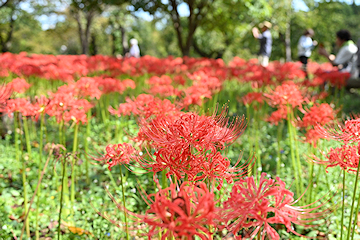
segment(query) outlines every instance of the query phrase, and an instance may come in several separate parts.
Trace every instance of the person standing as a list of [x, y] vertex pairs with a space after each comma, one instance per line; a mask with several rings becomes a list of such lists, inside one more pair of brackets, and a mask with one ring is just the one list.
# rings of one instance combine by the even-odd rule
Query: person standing
[[317, 44], [318, 44], [317, 41], [313, 41], [312, 38], [314, 34], [314, 31], [311, 29], [307, 29], [304, 33], [300, 38], [298, 44], [298, 54], [299, 60], [303, 65], [303, 71], [305, 72], [306, 76], [306, 78], [308, 78], [307, 69], [308, 58], [311, 56], [312, 51]]
[[129, 57], [133, 57], [138, 58], [140, 57], [140, 50], [138, 45], [138, 41], [134, 38], [133, 38], [131, 39], [130, 40], [130, 44], [131, 46], [129, 52]]
[[258, 29], [259, 28], [253, 27], [252, 32], [253, 36], [260, 41], [260, 49], [258, 54], [258, 58], [259, 62], [263, 67], [267, 67], [269, 63], [269, 59], [271, 54], [272, 46], [272, 38], [270, 30], [272, 26], [271, 22], [265, 21], [264, 22], [259, 24], [260, 30], [261, 28], [261, 34]]
[[339, 30], [336, 34], [336, 45], [339, 49], [339, 50], [336, 56], [328, 53], [323, 46], [319, 46], [319, 54], [324, 55], [333, 66], [337, 66], [340, 72], [346, 72], [350, 73], [352, 78], [357, 78], [359, 73], [356, 65], [357, 61], [357, 54], [358, 49], [354, 42], [351, 39], [351, 33], [347, 30]]

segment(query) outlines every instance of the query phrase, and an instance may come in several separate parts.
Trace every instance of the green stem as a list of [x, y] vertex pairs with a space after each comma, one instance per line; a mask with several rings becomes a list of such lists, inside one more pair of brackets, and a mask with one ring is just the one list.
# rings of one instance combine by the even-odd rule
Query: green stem
[[[354, 207], [356, 195], [357, 189], [358, 180], [360, 167], [360, 164], [358, 164], [357, 172], [356, 173], [355, 184], [353, 194], [351, 210], [350, 214], [350, 218], [348, 227], [348, 231], [347, 240], [351, 239], [350, 238], [351, 233], [352, 219]], [[355, 231], [355, 229], [352, 230]]]
[[358, 222], [358, 216], [360, 204], [360, 193], [359, 195], [357, 205], [355, 212], [356, 213], [355, 218], [354, 224], [353, 227], [354, 231], [352, 231], [352, 234], [351, 239], [353, 240], [354, 238], [355, 228]]
[[[314, 163], [312, 162], [309, 163], [310, 173], [309, 185], [308, 194], [308, 202], [309, 204], [312, 203], [312, 198], [313, 182], [313, 177], [314, 167]], [[311, 152], [313, 155], [314, 153], [314, 146], [310, 144]]]
[[104, 97], [99, 100], [101, 114], [103, 119], [103, 123], [107, 123], [107, 120], [105, 110]]
[[125, 221], [126, 229], [126, 239], [129, 240], [129, 233], [128, 229], [127, 214], [126, 209], [125, 194], [125, 190], [124, 186], [123, 181], [122, 166], [120, 165], [119, 164], [120, 172], [121, 182], [122, 190], [122, 194], [124, 210]]
[[[252, 136], [250, 136], [248, 137], [249, 145], [250, 146], [249, 149], [250, 149], [249, 156], [253, 155], [252, 154], [253, 147], [252, 144], [253, 146]], [[251, 114], [250, 113], [250, 109], [249, 105], [246, 104], [246, 110], [247, 114], [248, 124], [249, 125], [251, 126], [250, 122], [250, 118]], [[255, 169], [252, 169], [252, 171], [248, 171], [248, 176], [252, 176], [250, 175], [255, 174]], [[250, 132], [251, 132], [250, 130], [252, 129], [247, 130]], [[251, 135], [250, 133], [249, 135]]]
[[295, 152], [294, 153], [293, 138], [294, 140], [293, 136], [292, 127], [291, 121], [290, 114], [288, 114], [288, 121], [287, 119], [288, 125], [288, 130], [290, 146], [290, 150], [292, 163], [294, 173], [293, 171], [293, 173], [295, 178], [295, 182], [296, 188], [297, 197], [300, 197], [300, 189], [299, 182], [296, 169]]
[[85, 159], [86, 177], [86, 183], [89, 184], [90, 184], [89, 172], [89, 168], [88, 149], [88, 141], [90, 134], [91, 126], [90, 122], [91, 118], [91, 108], [87, 113], [87, 122], [86, 131], [84, 147], [85, 153]]
[[35, 228], [35, 232], [36, 240], [40, 239], [39, 238], [39, 231], [38, 227], [39, 215], [40, 197], [41, 189], [41, 182], [40, 180], [41, 176], [41, 172], [40, 168], [42, 164], [43, 145], [44, 124], [44, 113], [43, 111], [41, 115], [40, 128], [40, 133], [39, 152], [39, 164], [38, 162], [39, 168], [38, 172], [39, 176], [38, 177], [39, 181], [39, 185], [37, 195], [36, 209], [35, 216], [36, 214]]
[[[296, 127], [291, 124], [293, 132], [293, 136], [295, 145], [295, 151], [297, 163], [298, 176], [299, 178], [300, 192], [301, 194], [304, 193], [302, 178], [302, 167], [300, 157], [298, 144], [297, 137], [297, 132]], [[295, 120], [294, 113], [295, 112], [291, 111], [291, 121], [293, 121]]]
[[166, 174], [166, 170], [164, 170], [161, 172], [162, 180], [162, 189], [168, 188], [167, 187]]
[[29, 131], [28, 124], [26, 116], [23, 116], [23, 123], [25, 138], [26, 144], [29, 160], [31, 159], [31, 145]]
[[[18, 156], [22, 161], [22, 176], [23, 188], [24, 206], [25, 214], [26, 214], [28, 210], [27, 203], [27, 199], [26, 180], [26, 166], [25, 159], [23, 156], [23, 150], [22, 145], [23, 147], [23, 142], [21, 136], [21, 134], [19, 138], [19, 135], [17, 138], [15, 135], [15, 139], [20, 139], [20, 153]], [[16, 124], [15, 129], [16, 129], [15, 134], [19, 134], [18, 133], [19, 130], [21, 133], [21, 129], [20, 126], [21, 126], [20, 122], [20, 118], [19, 113], [15, 113], [15, 118], [14, 123]], [[28, 219], [25, 219], [26, 233], [28, 238], [30, 238], [30, 230], [29, 223]]]
[[255, 150], [257, 161], [258, 168], [257, 166], [258, 173], [257, 176], [259, 179], [262, 171], [261, 155], [261, 152], [259, 144], [260, 139], [259, 138], [259, 131], [260, 127], [259, 114], [256, 110], [254, 113], [256, 127], [255, 130]]
[[283, 122], [282, 120], [279, 124], [277, 134], [277, 146], [278, 144], [277, 153], [277, 176], [279, 176], [280, 178], [281, 172], [281, 146], [282, 134], [283, 126]]
[[344, 223], [344, 218], [345, 202], [345, 184], [346, 172], [344, 169], [343, 174], [343, 184], [342, 188], [343, 186], [342, 193], [342, 206], [341, 221], [340, 228], [341, 226], [340, 240], [344, 239], [343, 238], [343, 230], [344, 226], [343, 221]]
[[75, 197], [75, 185], [76, 167], [76, 153], [77, 149], [78, 135], [79, 123], [76, 123], [74, 132], [73, 149], [73, 153], [72, 151], [73, 157], [72, 163], [71, 182], [71, 194], [70, 198], [71, 204], [71, 212], [72, 218], [74, 213], [73, 205], [74, 207]]
[[63, 161], [62, 182], [60, 201], [60, 208], [58, 220], [58, 240], [60, 240], [61, 226], [61, 217], [63, 205], [63, 201], [64, 187], [65, 178], [66, 166], [66, 161], [64, 158]]

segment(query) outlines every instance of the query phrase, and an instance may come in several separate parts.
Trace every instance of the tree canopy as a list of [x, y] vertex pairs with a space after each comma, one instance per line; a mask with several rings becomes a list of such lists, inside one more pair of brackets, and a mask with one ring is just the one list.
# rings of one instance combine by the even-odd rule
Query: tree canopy
[[[134, 38], [138, 39], [142, 56], [147, 54], [159, 57], [165, 57], [169, 55], [217, 58], [228, 60], [235, 56], [239, 56], [246, 59], [255, 57], [258, 50], [258, 43], [251, 34], [251, 29], [264, 20], [270, 21], [273, 25], [271, 30], [273, 38], [273, 45], [272, 60], [289, 59], [296, 59], [298, 39], [306, 28], [313, 28], [315, 32], [314, 39], [322, 43], [330, 50], [334, 51], [335, 33], [340, 29], [349, 29], [355, 41], [360, 37], [360, 26], [357, 21], [360, 8], [354, 1], [350, 4], [343, 1], [325, 1], [303, 0], [309, 10], [298, 10], [293, 0], [262, 0], [258, 1], [248, 0], [127, 0], [79, 0], [59, 1], [56, 5], [51, 1], [23, 0], [0, 0], [0, 48], [2, 52], [8, 51], [16, 53], [22, 51], [33, 53], [60, 54], [87, 54], [124, 55], [129, 49], [128, 43], [129, 39]], [[61, 17], [54, 25], [47, 29], [43, 29], [44, 21], [39, 16], [54, 14]], [[312, 57], [317, 60], [321, 58], [314, 52]]]

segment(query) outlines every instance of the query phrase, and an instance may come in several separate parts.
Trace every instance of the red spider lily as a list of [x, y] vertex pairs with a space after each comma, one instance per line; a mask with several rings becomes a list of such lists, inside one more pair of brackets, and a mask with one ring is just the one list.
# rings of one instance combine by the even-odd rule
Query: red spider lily
[[214, 225], [213, 221], [215, 214], [214, 194], [209, 191], [204, 183], [199, 183], [195, 186], [190, 183], [184, 182], [178, 191], [173, 183], [169, 188], [161, 190], [155, 194], [148, 195], [148, 198], [151, 203], [150, 208], [142, 218], [143, 222], [149, 225], [150, 229], [147, 235], [150, 239], [160, 231], [166, 230], [163, 234], [161, 239], [165, 239], [168, 237], [173, 237], [176, 239], [182, 239], [185, 237], [190, 240], [195, 236], [197, 236], [204, 240], [210, 238], [213, 233], [209, 230], [209, 226]]
[[288, 114], [287, 106], [279, 106], [279, 109], [273, 112], [266, 120], [267, 121], [277, 126], [279, 122], [285, 119], [287, 119], [287, 112]]
[[167, 178], [173, 175], [180, 179], [187, 177], [190, 181], [203, 181], [208, 178], [212, 183], [219, 182], [218, 189], [222, 187], [222, 181], [225, 180], [230, 183], [236, 178], [244, 174], [251, 163], [243, 166], [237, 166], [239, 162], [230, 168], [230, 161], [219, 154], [218, 150], [224, 149], [227, 144], [231, 144], [244, 131], [244, 118], [238, 118], [231, 122], [225, 116], [227, 111], [223, 110], [219, 115], [214, 114], [211, 116], [200, 116], [194, 113], [180, 113], [177, 115], [159, 115], [147, 123], [142, 121], [141, 128], [142, 139], [148, 141], [155, 150], [154, 156], [149, 159], [138, 158], [137, 160], [140, 166], [154, 173], [154, 180], [157, 181], [155, 173], [167, 170]]
[[323, 127], [319, 126], [316, 126], [315, 129], [320, 132], [323, 136], [325, 138], [332, 138], [336, 140], [340, 140], [344, 142], [346, 144], [353, 142], [360, 142], [360, 117], [355, 117], [355, 119], [347, 120], [346, 119], [345, 124], [341, 125], [340, 124], [336, 127], [332, 125], [328, 125]]
[[323, 134], [319, 133], [320, 132], [314, 129], [310, 129], [306, 132], [305, 137], [305, 142], [312, 144], [315, 148], [317, 146], [317, 142], [318, 140], [323, 138]]
[[178, 96], [180, 95], [180, 91], [172, 86], [170, 85], [154, 85], [156, 86], [152, 86], [149, 90], [149, 94], [150, 93], [153, 95], [158, 95], [162, 97]]
[[25, 79], [19, 78], [15, 78], [8, 84], [12, 89], [15, 92], [20, 93], [24, 93], [31, 85], [28, 83], [27, 83]]
[[304, 102], [304, 99], [298, 87], [295, 83], [290, 81], [286, 81], [281, 85], [276, 87], [274, 91], [272, 91], [268, 94], [264, 94], [264, 95], [268, 100], [269, 105], [274, 106], [280, 106], [289, 105], [293, 108], [297, 107], [301, 107], [303, 102]]
[[45, 109], [45, 112], [50, 116], [55, 116], [58, 123], [62, 121], [67, 122], [73, 120], [77, 123], [81, 122], [86, 123], [87, 121], [86, 114], [88, 110], [92, 108], [92, 104], [87, 101], [88, 100], [82, 99], [78, 99], [74, 98], [73, 92], [71, 91], [71, 87], [69, 88], [65, 87], [53, 95], [49, 103]]
[[346, 85], [346, 81], [350, 78], [350, 73], [346, 72], [339, 72], [338, 70], [332, 71], [324, 71], [320, 69], [319, 69], [314, 73], [320, 80], [317, 81], [321, 82], [319, 83], [327, 81], [331, 83], [331, 85], [340, 88]]
[[148, 84], [151, 85], [170, 85], [172, 83], [172, 79], [168, 76], [166, 75], [164, 75], [160, 77], [156, 76], [151, 77], [148, 81]]
[[[204, 240], [210, 239], [213, 234], [210, 228], [214, 226], [215, 209], [214, 194], [207, 189], [205, 183], [200, 182], [195, 185], [189, 182], [185, 182], [179, 187], [174, 184], [165, 189], [160, 189], [157, 193], [148, 195], [143, 198], [150, 208], [146, 211], [145, 215], [136, 214], [126, 209], [109, 193], [109, 195], [120, 211], [125, 211], [136, 220], [149, 226], [149, 230], [146, 236], [151, 240], [161, 232], [162, 234], [161, 240], [172, 238], [177, 240], [186, 239], [192, 239], [195, 235]], [[112, 220], [108, 215], [98, 212], [98, 214], [108, 220], [115, 225], [120, 227], [116, 220]]]
[[126, 143], [122, 143], [124, 144], [111, 144], [106, 147], [106, 152], [103, 157], [96, 159], [96, 160], [100, 161], [104, 161], [108, 165], [108, 169], [111, 170], [112, 167], [116, 165], [125, 164], [129, 164], [132, 160], [136, 158], [135, 153], [135, 149], [130, 145]]
[[341, 147], [335, 148], [334, 150], [332, 147], [326, 157], [327, 161], [316, 158], [315, 157], [314, 162], [319, 164], [326, 165], [326, 169], [330, 167], [334, 167], [338, 166], [343, 169], [341, 170], [347, 170], [345, 171], [356, 173], [357, 171], [358, 166], [360, 157], [359, 148], [360, 145], [356, 146], [351, 146], [346, 144]]
[[14, 99], [9, 99], [6, 103], [6, 105], [4, 111], [8, 113], [12, 113], [17, 112], [21, 113], [24, 116], [33, 116], [36, 114], [36, 110], [34, 107], [27, 99], [23, 98], [18, 98]]
[[0, 111], [1, 109], [6, 102], [10, 97], [12, 93], [12, 89], [11, 86], [7, 85], [1, 86], [0, 84]]
[[49, 99], [42, 95], [40, 97], [36, 96], [35, 97], [35, 103], [33, 105], [36, 110], [35, 119], [38, 120], [39, 116], [43, 113], [45, 113], [45, 110], [50, 101]]
[[68, 93], [64, 93], [61, 91], [54, 94], [53, 95], [48, 105], [45, 110], [46, 112], [49, 116], [55, 116], [58, 123], [59, 123], [63, 120], [63, 116], [64, 112], [68, 111], [74, 103], [75, 100], [73, 95], [72, 92]]
[[180, 85], [185, 85], [186, 81], [184, 77], [180, 75], [178, 75], [174, 77], [174, 82]]
[[318, 124], [322, 126], [326, 124], [335, 119], [336, 112], [333, 109], [329, 104], [325, 103], [321, 104], [317, 104], [311, 107], [309, 111], [307, 111], [303, 117], [301, 123], [300, 121], [299, 126], [303, 127], [307, 127], [314, 126]]
[[[167, 99], [162, 100], [158, 98], [151, 96], [152, 95], [140, 94], [134, 102], [128, 98], [126, 103], [121, 103], [117, 110], [110, 107], [108, 109], [111, 114], [120, 116], [129, 115], [133, 114], [133, 115], [142, 117], [146, 119], [150, 118], [152, 116], [160, 114], [160, 115], [164, 114], [168, 115], [169, 114], [174, 114], [179, 111], [178, 108]], [[142, 98], [145, 97], [145, 99]]]
[[302, 236], [293, 229], [292, 224], [296, 224], [305, 226], [310, 222], [316, 220], [324, 214], [312, 212], [319, 207], [307, 209], [300, 207], [293, 206], [296, 202], [293, 197], [294, 194], [286, 188], [285, 183], [277, 177], [276, 180], [272, 179], [266, 179], [266, 173], [262, 173], [258, 186], [255, 182], [253, 177], [243, 179], [235, 183], [229, 198], [224, 204], [223, 210], [219, 210], [220, 218], [225, 222], [225, 226], [235, 235], [240, 231], [244, 229], [252, 229], [251, 238], [253, 240], [256, 234], [261, 234], [264, 240], [267, 234], [269, 239], [279, 240], [280, 236], [270, 224], [284, 224], [288, 231], [296, 235]]
[[223, 110], [218, 116], [215, 112], [212, 116], [200, 116], [195, 113], [190, 112], [188, 113], [181, 113], [178, 118], [174, 119], [168, 116], [164, 116], [156, 118], [147, 125], [143, 125], [141, 128], [145, 135], [153, 142], [154, 146], [163, 147], [174, 147], [184, 149], [188, 148], [189, 146], [195, 148], [200, 151], [214, 147], [218, 149], [223, 149], [226, 143], [230, 144], [238, 138], [243, 132], [245, 128], [245, 124], [244, 117], [238, 118], [230, 122], [228, 118], [226, 118], [226, 110]]
[[184, 91], [186, 96], [184, 97], [182, 101], [185, 108], [186, 108], [191, 105], [197, 105], [201, 106], [204, 102], [205, 97], [206, 98], [211, 99], [212, 95], [211, 91], [205, 86], [191, 86]]
[[75, 84], [75, 88], [76, 88], [78, 92], [77, 96], [82, 97], [88, 97], [93, 98], [100, 99], [102, 92], [98, 89], [99, 85], [96, 79], [88, 77], [81, 77]]
[[244, 104], [245, 105], [249, 105], [254, 102], [256, 102], [260, 104], [264, 103], [263, 102], [263, 95], [262, 93], [253, 92], [246, 94], [243, 98], [242, 96], [242, 101]]

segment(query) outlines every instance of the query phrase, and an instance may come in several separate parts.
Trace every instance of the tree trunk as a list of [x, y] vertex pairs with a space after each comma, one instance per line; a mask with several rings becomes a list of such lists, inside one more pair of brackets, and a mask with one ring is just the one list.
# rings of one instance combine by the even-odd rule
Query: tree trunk
[[287, 15], [287, 18], [285, 34], [285, 46], [286, 62], [288, 62], [292, 61], [291, 52], [291, 12], [292, 0], [289, 0]]
[[285, 35], [285, 50], [286, 58], [286, 62], [288, 62], [292, 61], [291, 52], [291, 47], [290, 30], [290, 23], [287, 23], [287, 25]]
[[14, 9], [13, 7], [10, 16], [10, 21], [9, 30], [6, 34], [6, 38], [4, 40], [1, 35], [0, 33], [0, 41], [2, 49], [0, 50], [4, 53], [9, 51], [11, 45], [12, 35], [14, 27], [14, 22], [15, 20], [13, 16], [15, 11], [15, 7]]
[[78, 24], [78, 31], [80, 39], [82, 54], [89, 55], [89, 47], [90, 33], [90, 29], [94, 15], [94, 13], [92, 12], [88, 12], [85, 17], [86, 23], [85, 30], [83, 27], [81, 23], [81, 19], [80, 12], [77, 12], [74, 16]]
[[96, 41], [96, 36], [95, 34], [91, 34], [91, 39], [90, 50], [91, 50], [90, 54], [93, 56], [98, 54], [98, 51]]
[[120, 25], [119, 30], [120, 28], [121, 33], [121, 37], [122, 51], [123, 56], [125, 56], [125, 55], [129, 50], [128, 42], [126, 32], [124, 27]]

